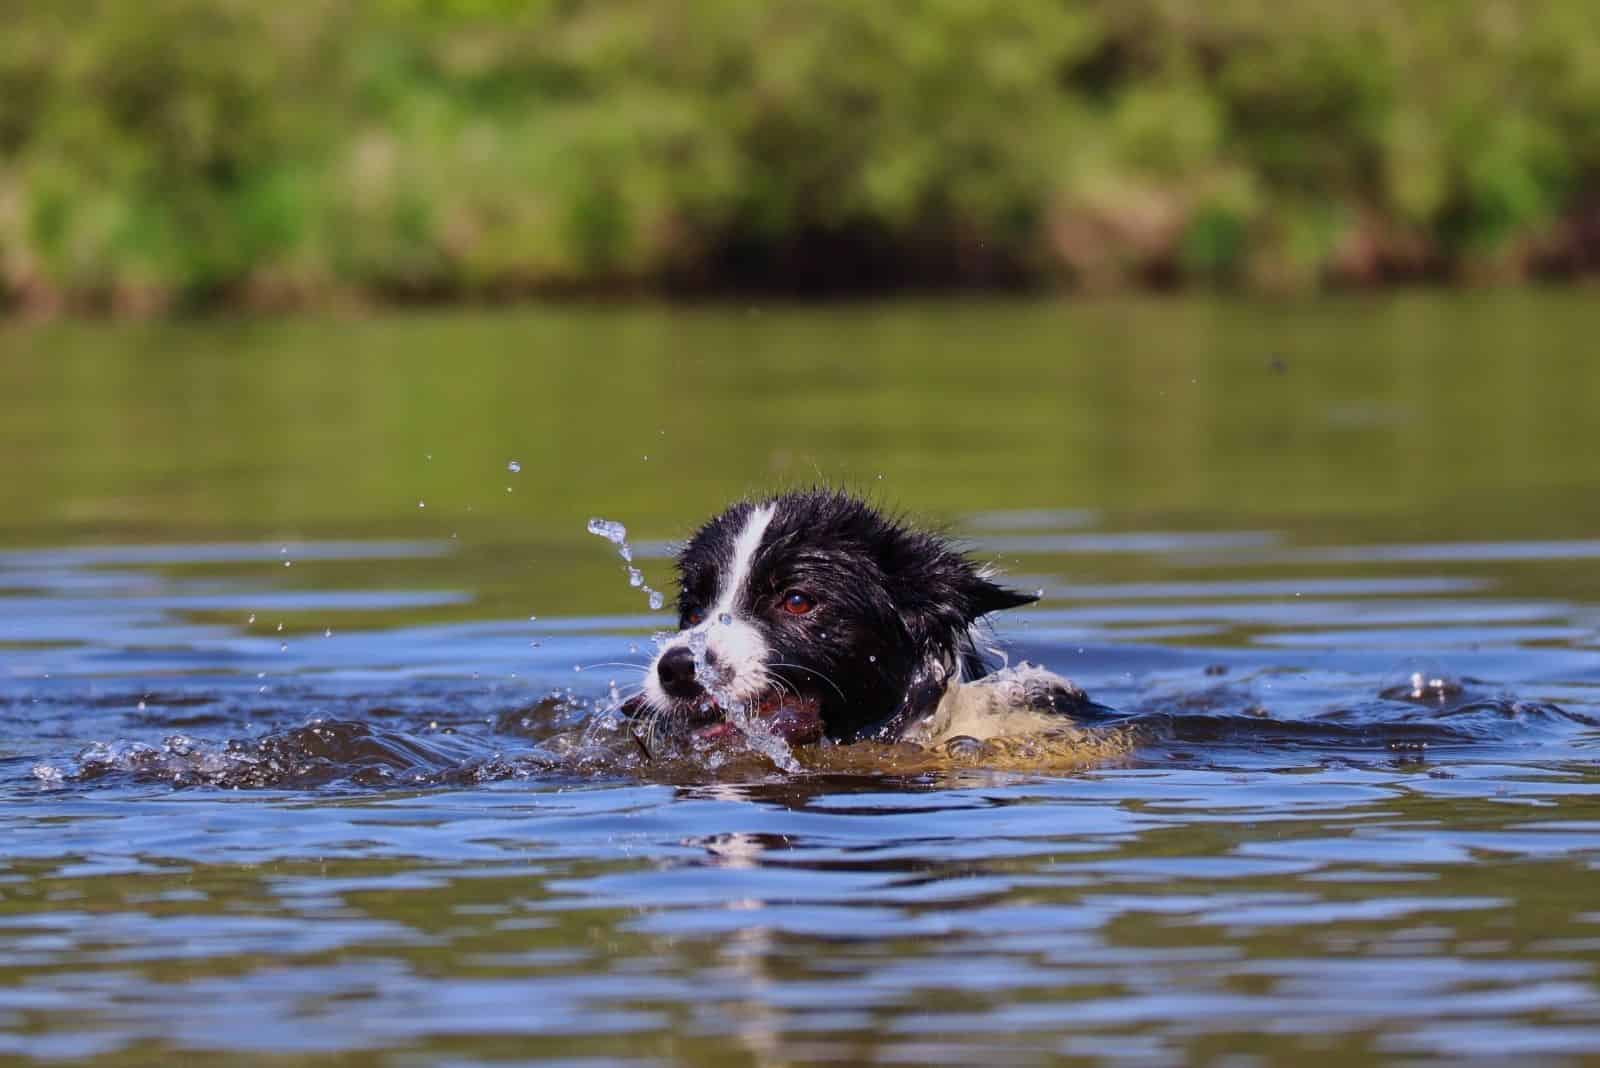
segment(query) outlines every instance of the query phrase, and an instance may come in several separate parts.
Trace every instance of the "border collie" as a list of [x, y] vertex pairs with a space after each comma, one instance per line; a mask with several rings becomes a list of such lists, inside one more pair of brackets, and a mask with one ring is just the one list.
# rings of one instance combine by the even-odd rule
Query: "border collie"
[[[942, 537], [912, 528], [850, 495], [819, 489], [742, 502], [710, 520], [689, 539], [677, 558], [679, 632], [664, 640], [646, 671], [641, 694], [628, 703], [627, 712], [648, 722], [647, 733], [691, 731], [698, 737], [716, 737], [742, 723], [759, 722], [791, 742], [928, 739], [931, 732], [947, 736], [993, 733], [952, 726], [950, 696], [964, 682], [985, 677], [990, 668], [979, 645], [983, 616], [1036, 601], [1035, 597], [997, 584], [990, 569], [976, 565]], [[1066, 713], [1087, 699], [1065, 679], [1025, 666], [1006, 672], [1008, 687], [965, 687], [984, 693], [986, 706], [1002, 703]]]

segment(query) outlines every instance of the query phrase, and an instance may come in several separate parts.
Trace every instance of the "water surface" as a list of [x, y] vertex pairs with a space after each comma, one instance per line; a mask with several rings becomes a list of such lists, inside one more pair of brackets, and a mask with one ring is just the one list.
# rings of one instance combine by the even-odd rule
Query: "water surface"
[[[266, 1064], [1059, 1063], [1108, 1064], [1592, 1063], [1600, 1043], [1600, 476], [1592, 459], [1600, 382], [1593, 294], [1571, 291], [1252, 304], [1206, 301], [568, 310], [146, 327], [12, 326], [0, 341], [0, 831], [0, 1059], [146, 1064], [186, 1057]], [[597, 514], [627, 523], [646, 583], [670, 589], [669, 546], [733, 496], [822, 479], [948, 526], [1044, 601], [1003, 621], [1013, 654], [1050, 665], [1139, 723], [1134, 749], [1118, 760], [1035, 769], [890, 754], [811, 754], [796, 773], [749, 754], [719, 766], [651, 766], [625, 745], [566, 746], [666, 624], [584, 522]]]

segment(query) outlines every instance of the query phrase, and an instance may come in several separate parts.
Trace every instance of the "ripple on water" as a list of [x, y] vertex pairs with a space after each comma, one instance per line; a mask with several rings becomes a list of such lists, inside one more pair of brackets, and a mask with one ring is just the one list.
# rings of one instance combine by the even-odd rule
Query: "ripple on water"
[[[572, 674], [571, 665], [647, 656], [650, 615], [571, 618], [524, 599], [501, 620], [437, 621], [467, 603], [448, 591], [274, 590], [158, 572], [154, 558], [56, 566], [51, 584], [29, 586], [28, 613], [54, 643], [17, 650], [0, 668], [0, 798], [0, 941], [0, 1055], [78, 1057], [143, 1049], [217, 1058], [287, 1054], [491, 1060], [528, 1035], [562, 1041], [591, 1059], [716, 1058], [1046, 1062], [1062, 1056], [1177, 1064], [1248, 1039], [1286, 1056], [1361, 1058], [1377, 1047], [1424, 1059], [1511, 1048], [1600, 1052], [1599, 920], [1585, 893], [1600, 855], [1591, 809], [1599, 790], [1593, 655], [1550, 635], [1593, 626], [1558, 599], [1501, 597], [1498, 577], [1396, 574], [1068, 584], [1041, 572], [1052, 607], [1012, 622], [1028, 656], [1060, 667], [1108, 705], [1091, 725], [1105, 748], [1043, 737], [1000, 744], [962, 737], [934, 752], [903, 745], [811, 746], [771, 753], [735, 732], [716, 747], [666, 743], [644, 752], [601, 692], [614, 671]], [[1219, 544], [1148, 541], [1186, 569]], [[1032, 536], [1070, 516], [988, 524], [999, 535]], [[1451, 640], [1437, 655], [1418, 648], [1436, 629]], [[1499, 644], [1482, 656], [1467, 639], [1487, 633]], [[95, 568], [116, 569], [117, 584], [93, 585]]]

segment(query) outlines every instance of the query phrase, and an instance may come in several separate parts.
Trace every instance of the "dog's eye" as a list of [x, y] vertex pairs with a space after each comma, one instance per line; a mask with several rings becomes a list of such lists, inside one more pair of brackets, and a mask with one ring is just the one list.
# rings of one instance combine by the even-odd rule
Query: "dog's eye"
[[816, 606], [817, 602], [813, 597], [803, 591], [795, 590], [789, 590], [783, 597], [782, 605], [785, 611], [794, 615], [803, 615], [812, 611]]
[[684, 614], [684, 621], [687, 626], [698, 626], [705, 618], [704, 611], [699, 608], [690, 608]]

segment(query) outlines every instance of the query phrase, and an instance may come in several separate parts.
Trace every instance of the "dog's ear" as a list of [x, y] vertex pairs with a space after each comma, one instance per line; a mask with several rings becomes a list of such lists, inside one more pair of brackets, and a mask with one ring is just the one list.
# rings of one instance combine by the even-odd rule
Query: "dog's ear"
[[990, 580], [964, 560], [952, 554], [944, 557], [936, 568], [919, 576], [920, 581], [896, 599], [901, 606], [901, 618], [915, 648], [939, 650], [946, 654], [958, 648], [971, 625], [981, 616], [1033, 602], [1037, 597], [1004, 587]]
[[967, 583], [964, 591], [968, 608], [966, 615], [969, 622], [983, 615], [1036, 602], [1040, 597], [1004, 587], [978, 574], [973, 574]]

